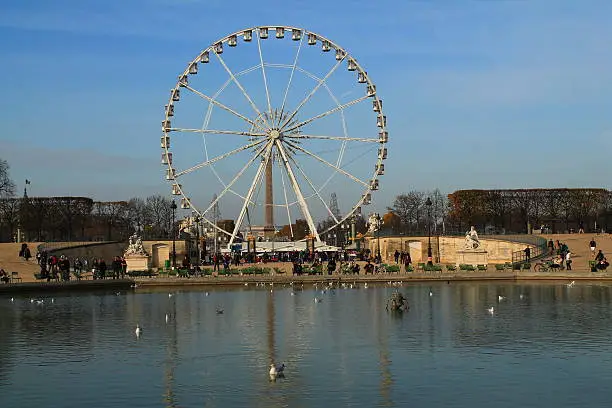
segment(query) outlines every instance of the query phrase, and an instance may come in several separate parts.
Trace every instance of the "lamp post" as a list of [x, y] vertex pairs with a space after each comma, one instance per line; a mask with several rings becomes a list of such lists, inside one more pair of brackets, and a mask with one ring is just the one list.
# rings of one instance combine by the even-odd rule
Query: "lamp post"
[[380, 246], [380, 234], [381, 222], [381, 218], [379, 213], [374, 213], [374, 217], [376, 224], [377, 245], [377, 261], [381, 262], [382, 261], [381, 257]]
[[199, 215], [196, 214], [194, 218], [195, 225], [196, 229], [196, 265], [200, 265], [201, 254], [200, 245], [200, 219]]
[[428, 265], [433, 265], [432, 258], [431, 236], [431, 210], [432, 202], [429, 196], [427, 199], [425, 203], [427, 207], [428, 217], [428, 246], [427, 257], [428, 257], [427, 261]]
[[176, 269], [176, 225], [175, 221], [176, 213], [177, 206], [175, 201], [173, 199], [170, 207], [172, 210], [172, 245], [173, 243], [172, 250], [172, 267]]

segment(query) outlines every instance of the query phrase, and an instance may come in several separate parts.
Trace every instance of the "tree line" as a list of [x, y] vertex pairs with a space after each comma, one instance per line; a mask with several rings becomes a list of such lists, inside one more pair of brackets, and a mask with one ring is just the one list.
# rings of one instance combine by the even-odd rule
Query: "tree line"
[[[544, 227], [545, 231], [555, 233], [577, 231], [581, 228], [587, 232], [612, 229], [612, 191], [590, 187], [573, 189], [519, 189], [459, 190], [445, 196], [437, 189], [430, 191], [410, 191], [397, 195], [385, 214], [381, 214], [382, 220], [381, 234], [427, 235], [464, 233], [473, 224], [481, 233], [524, 233]], [[125, 240], [135, 230], [140, 231], [144, 239], [170, 239], [173, 231], [171, 199], [160, 195], [154, 195], [144, 198], [133, 198], [126, 201], [102, 202], [85, 197], [15, 197], [16, 186], [9, 176], [9, 164], [0, 158], [0, 242], [13, 241], [18, 230], [30, 241]], [[277, 236], [301, 240], [309, 232], [305, 220], [297, 220], [292, 226], [283, 226]], [[328, 241], [333, 237], [346, 237], [351, 223], [347, 221], [322, 235]], [[367, 232], [367, 219], [358, 214], [355, 218], [356, 233]], [[322, 232], [336, 223], [331, 216], [318, 222], [317, 229]]]
[[125, 201], [99, 202], [87, 197], [8, 197], [0, 198], [0, 241], [15, 241], [18, 229], [24, 240], [35, 241], [80, 241], [103, 240], [125, 240], [136, 230], [140, 231], [145, 239], [170, 239], [172, 232], [172, 219], [171, 200], [160, 195], [153, 195], [144, 199], [136, 198]]

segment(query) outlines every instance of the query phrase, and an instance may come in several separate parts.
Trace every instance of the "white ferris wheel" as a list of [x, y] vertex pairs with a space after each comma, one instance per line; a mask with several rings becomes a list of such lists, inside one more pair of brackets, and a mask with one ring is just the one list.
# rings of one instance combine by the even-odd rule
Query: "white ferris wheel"
[[[379, 188], [379, 176], [384, 173], [388, 136], [386, 120], [375, 85], [356, 59], [334, 42], [318, 34], [299, 28], [284, 26], [260, 26], [239, 31], [221, 38], [199, 53], [186, 67], [171, 90], [162, 125], [162, 163], [166, 168], [165, 178], [172, 184], [172, 195], [181, 196], [180, 208], [188, 209], [209, 227], [226, 236], [229, 245], [237, 241], [253, 224], [270, 228], [287, 225], [296, 236], [297, 219], [304, 220], [307, 230], [317, 241], [361, 210], [361, 206], [370, 204], [372, 192]], [[234, 221], [233, 228], [218, 224], [214, 214], [219, 208]], [[343, 215], [333, 210], [327, 200], [332, 192], [345, 207]]]

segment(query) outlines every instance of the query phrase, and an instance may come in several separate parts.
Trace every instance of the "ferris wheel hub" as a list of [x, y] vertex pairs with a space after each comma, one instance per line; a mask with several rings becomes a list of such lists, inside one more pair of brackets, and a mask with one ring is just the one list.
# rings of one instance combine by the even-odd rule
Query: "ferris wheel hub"
[[272, 129], [268, 132], [269, 138], [273, 140], [282, 139], [283, 134], [277, 129]]

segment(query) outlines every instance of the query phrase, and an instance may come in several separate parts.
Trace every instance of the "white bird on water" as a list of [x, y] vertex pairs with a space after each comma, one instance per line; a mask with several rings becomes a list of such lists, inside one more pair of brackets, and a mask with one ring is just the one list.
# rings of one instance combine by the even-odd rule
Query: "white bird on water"
[[432, 297], [433, 295], [433, 293], [431, 289], [429, 291], [429, 296]]
[[170, 298], [174, 295], [171, 293], [169, 293], [168, 296]]
[[10, 300], [12, 302], [14, 302], [14, 298], [12, 296]]
[[498, 295], [498, 301], [500, 302], [504, 300], [505, 298], [504, 296]]
[[525, 299], [525, 295], [524, 294], [520, 294], [519, 298], [522, 300]]
[[493, 313], [494, 315], [495, 310], [493, 306], [489, 307], [491, 308], [487, 308], [487, 312], [492, 315]]
[[283, 363], [279, 364], [276, 365], [272, 363], [270, 367], [269, 375], [271, 380], [284, 377], [284, 370], [285, 366]]
[[165, 322], [168, 323], [169, 322], [169, 318], [168, 314], [165, 314]]
[[315, 297], [314, 299], [314, 303], [320, 303], [323, 301], [319, 298]]
[[142, 334], [142, 330], [138, 324], [137, 325], [135, 330], [135, 334], [137, 338], [138, 337]]

